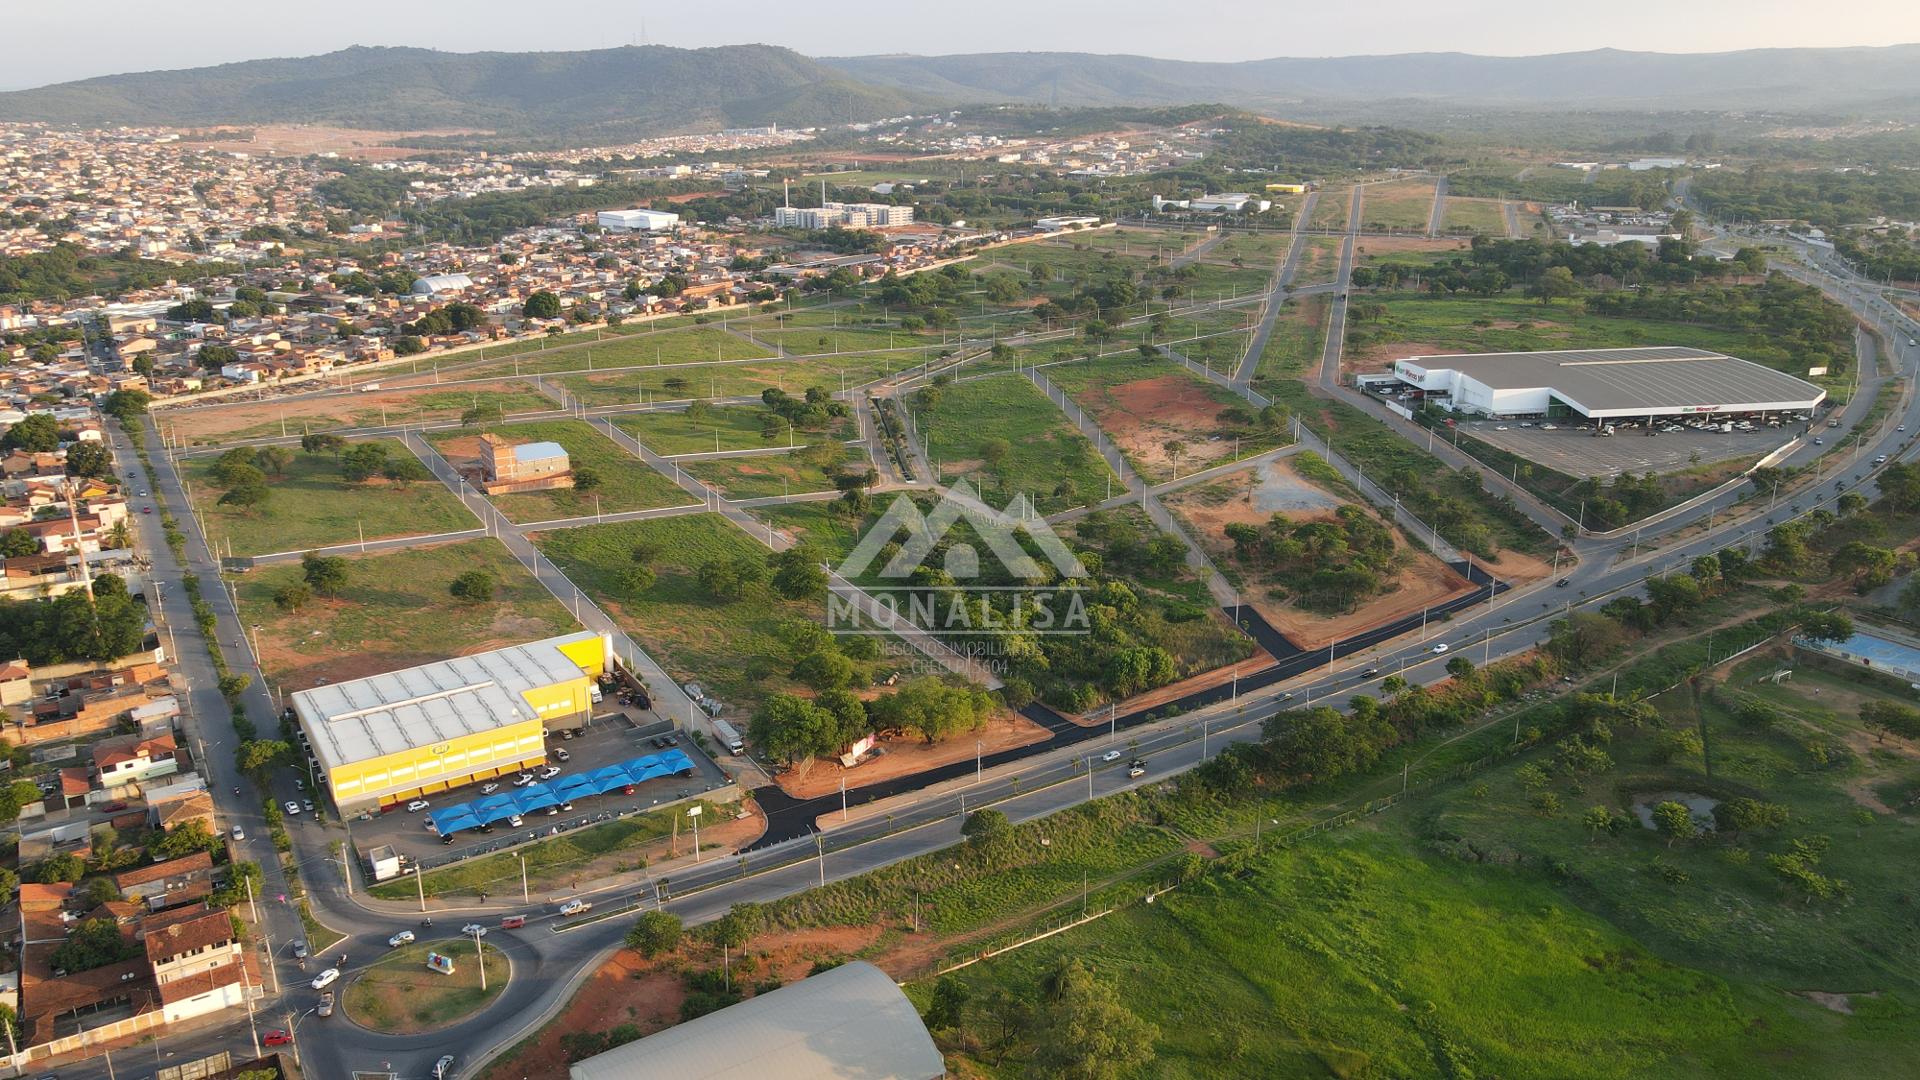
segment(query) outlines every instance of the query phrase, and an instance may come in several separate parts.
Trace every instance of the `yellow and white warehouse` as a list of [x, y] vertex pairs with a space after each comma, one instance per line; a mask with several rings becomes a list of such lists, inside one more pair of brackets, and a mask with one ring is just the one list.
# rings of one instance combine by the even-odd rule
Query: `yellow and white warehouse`
[[591, 686], [611, 665], [611, 641], [604, 635], [580, 632], [294, 693], [291, 703], [337, 807], [347, 810], [387, 806], [544, 763], [547, 731], [580, 726], [591, 714]]

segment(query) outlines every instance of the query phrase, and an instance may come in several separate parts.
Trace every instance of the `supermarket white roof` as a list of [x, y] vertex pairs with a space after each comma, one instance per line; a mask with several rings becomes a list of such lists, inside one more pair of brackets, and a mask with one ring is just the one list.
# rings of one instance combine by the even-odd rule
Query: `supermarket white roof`
[[570, 1070], [570, 1080], [776, 1080], [932, 1080], [946, 1075], [944, 1061], [913, 1005], [891, 978], [868, 962], [854, 961], [575, 1063]]
[[1660, 346], [1606, 349], [1419, 356], [1395, 361], [1429, 371], [1453, 370], [1496, 391], [1546, 388], [1591, 415], [1676, 409], [1718, 410], [1811, 408], [1826, 396], [1824, 390], [1795, 376], [1717, 352], [1690, 347]]
[[328, 769], [491, 730], [536, 717], [520, 695], [525, 691], [581, 677], [584, 670], [558, 649], [560, 644], [593, 639], [596, 634], [583, 632], [442, 661], [295, 693], [291, 699], [308, 732], [315, 755]]

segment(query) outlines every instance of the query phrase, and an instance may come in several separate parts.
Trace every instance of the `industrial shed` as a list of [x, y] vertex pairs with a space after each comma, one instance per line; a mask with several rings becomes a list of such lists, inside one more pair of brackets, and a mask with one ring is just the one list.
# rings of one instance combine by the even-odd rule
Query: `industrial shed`
[[1391, 377], [1362, 377], [1376, 389], [1380, 379], [1397, 382], [1423, 394], [1426, 400], [1459, 411], [1496, 417], [1586, 418], [1597, 421], [1646, 417], [1721, 414], [1769, 414], [1810, 411], [1826, 397], [1825, 391], [1803, 379], [1747, 361], [1708, 350], [1674, 345], [1602, 349], [1422, 356], [1395, 360]]
[[904, 1080], [935, 1080], [946, 1075], [943, 1059], [910, 1001], [887, 975], [867, 962], [852, 962], [571, 1065], [570, 1080]]

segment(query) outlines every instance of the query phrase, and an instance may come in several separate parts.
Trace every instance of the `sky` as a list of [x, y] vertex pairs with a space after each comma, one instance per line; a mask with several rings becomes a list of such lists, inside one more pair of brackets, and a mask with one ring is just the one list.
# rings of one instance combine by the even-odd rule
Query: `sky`
[[45, 48], [10, 48], [0, 72], [0, 88], [16, 89], [120, 72], [194, 67], [256, 58], [315, 54], [355, 45], [409, 45], [460, 51], [576, 50], [639, 43], [694, 47], [750, 43], [782, 45], [813, 56], [906, 52], [924, 54], [1000, 51], [1071, 51], [1143, 54], [1173, 59], [1222, 60], [1436, 51], [1523, 56], [1604, 47], [1667, 52], [1704, 52], [1763, 47], [1885, 45], [1920, 41], [1920, 4], [1912, 0], [1616, 0], [1598, 7], [1559, 0], [1380, 0], [1330, 4], [1322, 0], [1256, 0], [1241, 4], [1184, 5], [1158, 0], [806, 0], [649, 3], [613, 0], [344, 0], [262, 5], [255, 0], [83, 0], [6, 0], [0, 3], [0, 26], [12, 42], [44, 42]]

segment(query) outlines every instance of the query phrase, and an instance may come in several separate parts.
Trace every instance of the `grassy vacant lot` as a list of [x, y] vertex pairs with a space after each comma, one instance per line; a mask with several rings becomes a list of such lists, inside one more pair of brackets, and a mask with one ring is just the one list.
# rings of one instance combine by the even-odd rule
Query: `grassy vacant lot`
[[1331, 283], [1337, 275], [1342, 241], [1334, 237], [1314, 236], [1305, 239], [1306, 246], [1290, 286], [1296, 288]]
[[[182, 460], [183, 477], [192, 485], [194, 506], [201, 514], [211, 541], [225, 554], [229, 546], [235, 556], [302, 550], [355, 541], [363, 530], [366, 539], [445, 532], [477, 527], [477, 522], [437, 480], [397, 484], [378, 478], [357, 484], [346, 482], [333, 455], [297, 452], [284, 477], [267, 479], [272, 498], [265, 504], [246, 511], [216, 505], [222, 491], [207, 473], [218, 459], [212, 455]], [[387, 447], [390, 459], [412, 459], [412, 454], [395, 439], [368, 440]]]
[[597, 374], [575, 373], [561, 376], [555, 380], [589, 406], [728, 397], [756, 396], [771, 386], [797, 395], [811, 385], [834, 391], [872, 381], [927, 361], [931, 354], [921, 350], [904, 350], [891, 353], [869, 353], [820, 358], [774, 359], [758, 362], [683, 365], [652, 370]]
[[1508, 232], [1503, 200], [1470, 198], [1450, 196], [1446, 200], [1446, 206], [1441, 224], [1445, 232], [1469, 231], [1503, 237]]
[[555, 441], [567, 450], [573, 470], [591, 469], [601, 477], [601, 484], [590, 493], [566, 489], [491, 496], [494, 504], [514, 522], [532, 522], [594, 513], [596, 508], [607, 513], [680, 505], [698, 501], [585, 423], [577, 420], [557, 420], [479, 428], [465, 428], [431, 434], [428, 438], [456, 468], [463, 468], [477, 457], [479, 435], [492, 433], [517, 444], [539, 441]]
[[1362, 226], [1368, 229], [1425, 230], [1430, 218], [1436, 185], [1431, 180], [1414, 179], [1365, 186], [1362, 210]]
[[[788, 431], [783, 420], [778, 436], [771, 440], [763, 437], [763, 421], [770, 411], [759, 405], [721, 405], [709, 407], [703, 417], [695, 420], [682, 410], [628, 414], [614, 417], [613, 422], [656, 453], [666, 456], [736, 450], [746, 450], [788, 445]], [[850, 417], [834, 422], [827, 431], [794, 430], [793, 441], [800, 445], [824, 439], [845, 440], [854, 436], [854, 422]]]
[[830, 476], [820, 468], [807, 464], [795, 453], [768, 453], [740, 457], [695, 461], [682, 464], [682, 468], [692, 476], [719, 489], [724, 497], [735, 500], [832, 490], [834, 485]]
[[467, 409], [484, 409], [503, 415], [556, 408], [554, 401], [531, 386], [509, 381], [471, 386], [340, 394], [296, 398], [281, 402], [259, 402], [173, 411], [164, 417], [166, 430], [195, 445], [212, 445], [259, 438], [380, 425], [456, 419]]
[[[980, 1002], [999, 989], [1038, 1002], [1046, 974], [1071, 957], [1124, 988], [1120, 1000], [1158, 1028], [1151, 1076], [1485, 1076], [1593, 1080], [1726, 1076], [1895, 1078], [1909, 1075], [1920, 1033], [1913, 1021], [1920, 981], [1909, 962], [1916, 934], [1906, 906], [1920, 840], [1911, 799], [1920, 789], [1920, 757], [1911, 745], [1879, 744], [1851, 718], [1868, 695], [1855, 678], [1808, 671], [1799, 657], [1765, 656], [1741, 663], [1721, 688], [1696, 696], [1685, 688], [1657, 696], [1658, 726], [1616, 726], [1601, 745], [1611, 766], [1580, 776], [1556, 767], [1551, 743], [1472, 778], [1446, 783], [1407, 806], [1286, 849], [1235, 855], [1232, 869], [1088, 925], [973, 966], [956, 975]], [[1676, 793], [1761, 799], [1787, 808], [1784, 826], [1672, 842], [1639, 824], [1632, 805]], [[1817, 872], [1850, 885], [1846, 899], [1809, 899], [1768, 866], [1768, 856], [1792, 852], [1795, 840], [1814, 840]], [[1769, 726], [1742, 725], [1732, 717], [1733, 695], [1758, 697], [1776, 710]], [[1017, 1076], [1030, 1062], [982, 1054], [981, 1076]], [[1666, 751], [1670, 734], [1702, 732], [1713, 764], [1697, 750]], [[991, 1036], [983, 1009], [954, 1041], [973, 1046]], [[1597, 831], [1582, 822], [1590, 806], [1604, 807], [1621, 825]], [[1795, 667], [1794, 681], [1775, 687], [1754, 681], [1782, 667]], [[924, 1007], [932, 981], [909, 987]]]
[[486, 373], [512, 373], [567, 372], [620, 367], [694, 363], [759, 358], [773, 355], [773, 350], [750, 343], [741, 336], [711, 325], [664, 330], [647, 329], [626, 333], [607, 333], [600, 341], [583, 335], [573, 348], [544, 350], [521, 354], [513, 360], [464, 372], [468, 376]]
[[1320, 190], [1309, 225], [1313, 230], [1345, 230], [1347, 226], [1353, 189], [1353, 184], [1344, 182], [1329, 183]]
[[[945, 483], [965, 478], [990, 495], [996, 505], [1016, 494], [1031, 495], [1042, 512], [1052, 512], [1105, 496], [1110, 470], [1093, 446], [1042, 393], [1024, 378], [1008, 375], [953, 384], [937, 391], [936, 404], [929, 410], [921, 397], [916, 405], [919, 431], [930, 441], [930, 453]], [[1004, 455], [996, 462], [987, 459], [996, 452]], [[1062, 490], [1062, 481], [1071, 481], [1071, 489]]]
[[776, 344], [787, 352], [796, 355], [839, 355], [874, 350], [905, 348], [939, 341], [939, 335], [905, 331], [896, 328], [853, 326], [842, 325], [836, 328], [823, 326], [772, 330], [756, 330], [755, 339]]
[[1322, 357], [1326, 333], [1325, 321], [1329, 298], [1324, 296], [1312, 296], [1304, 299], [1287, 301], [1276, 321], [1258, 363], [1254, 378], [1256, 383], [1280, 379], [1300, 379], [1316, 369]]
[[[718, 600], [701, 587], [695, 575], [709, 561], [740, 556], [765, 558], [766, 548], [716, 514], [699, 514], [676, 518], [585, 527], [545, 533], [538, 538], [540, 548], [655, 657], [677, 681], [696, 680], [724, 702], [750, 714], [765, 693], [791, 688], [775, 629], [786, 618], [818, 619], [825, 613], [819, 601], [785, 601], [761, 588], [736, 601]], [[641, 540], [657, 544], [663, 555], [653, 564], [658, 581], [642, 594], [630, 594], [619, 579], [634, 563], [631, 552]]]
[[[498, 947], [485, 946], [486, 990], [481, 989], [480, 963], [476, 961], [475, 945], [471, 938], [419, 942], [390, 951], [348, 981], [341, 1004], [349, 1018], [360, 1025], [389, 1034], [415, 1034], [439, 1029], [482, 1009], [503, 991], [509, 979], [509, 963]], [[445, 976], [426, 967], [426, 958], [431, 951], [454, 959], [455, 973]]]
[[1237, 259], [1250, 266], [1275, 267], [1286, 256], [1292, 239], [1291, 233], [1284, 231], [1236, 232], [1227, 236], [1204, 257], [1210, 261], [1232, 262]]
[[[497, 539], [483, 539], [348, 557], [348, 585], [334, 598], [316, 598], [294, 611], [284, 610], [272, 601], [277, 590], [302, 579], [299, 565], [261, 567], [239, 579], [238, 591], [245, 623], [258, 629], [264, 667], [275, 682], [294, 689], [420, 664], [493, 647], [571, 632], [575, 621], [512, 557]], [[492, 601], [471, 603], [455, 599], [448, 590], [455, 577], [476, 568], [490, 573], [498, 584]]]
[[[1245, 399], [1162, 358], [1147, 358], [1135, 353], [1061, 365], [1048, 369], [1048, 377], [1086, 410], [1121, 449], [1136, 472], [1156, 483], [1199, 469], [1270, 450], [1289, 441], [1286, 437], [1258, 430], [1253, 424], [1224, 422], [1218, 416], [1224, 410], [1251, 411]], [[1164, 445], [1171, 440], [1183, 444], [1176, 461]]]
[[1126, 255], [1158, 255], [1170, 259], [1198, 241], [1200, 234], [1148, 229], [1116, 228], [1071, 234], [1070, 239], [1047, 242], [1055, 247], [1063, 244], [1102, 251], [1111, 250]]
[[[755, 517], [800, 541], [814, 545], [827, 554], [832, 562], [839, 563], [859, 540], [863, 523], [851, 520], [839, 511], [835, 503], [809, 502], [760, 507], [752, 511]], [[876, 498], [876, 504], [883, 508], [898, 495], [886, 494]]]
[[[370, 886], [369, 894], [382, 899], [406, 900], [423, 888], [427, 896], [477, 897], [482, 891], [502, 896], [519, 888], [523, 857], [530, 889], [545, 891], [579, 875], [590, 862], [612, 853], [641, 846], [674, 834], [677, 820], [693, 803], [684, 803], [665, 809], [636, 814], [566, 833], [502, 853], [470, 859], [425, 873], [417, 886], [412, 880]], [[718, 822], [727, 808], [701, 800], [708, 822]], [[686, 837], [682, 851], [691, 851], [691, 836]], [[633, 866], [645, 865], [636, 852]]]

